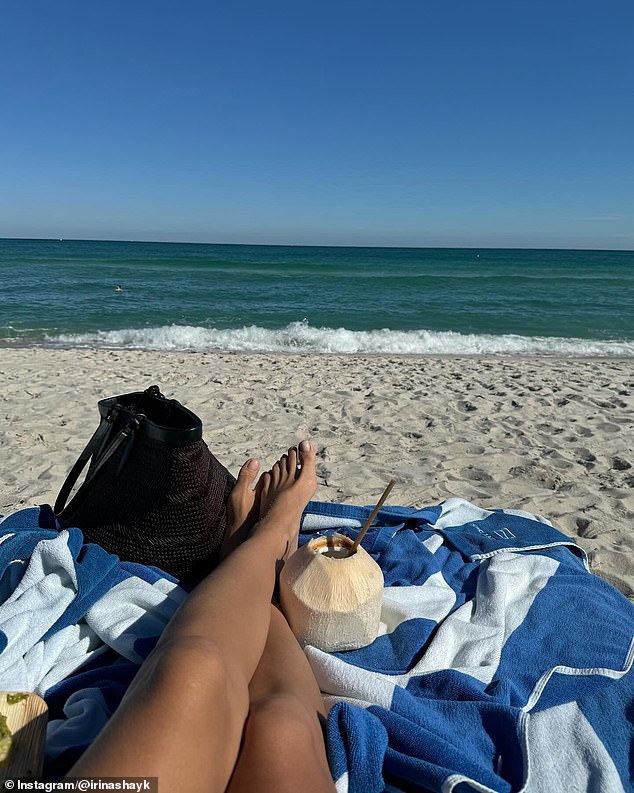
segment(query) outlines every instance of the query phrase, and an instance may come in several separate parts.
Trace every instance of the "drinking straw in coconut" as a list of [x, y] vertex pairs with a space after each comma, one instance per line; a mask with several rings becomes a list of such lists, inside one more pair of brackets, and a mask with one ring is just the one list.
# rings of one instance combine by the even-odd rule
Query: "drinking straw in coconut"
[[352, 555], [356, 552], [359, 545], [376, 516], [386, 500], [392, 489], [396, 483], [396, 480], [391, 479], [378, 502], [352, 545], [350, 549], [350, 555]]

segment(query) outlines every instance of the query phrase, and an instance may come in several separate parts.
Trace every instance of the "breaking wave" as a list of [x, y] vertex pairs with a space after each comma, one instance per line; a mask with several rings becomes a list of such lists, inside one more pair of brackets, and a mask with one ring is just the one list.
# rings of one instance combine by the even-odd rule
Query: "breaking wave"
[[634, 357], [634, 342], [630, 341], [548, 337], [531, 337], [512, 335], [463, 334], [451, 331], [414, 330], [402, 331], [385, 329], [364, 331], [355, 331], [344, 328], [316, 328], [304, 322], [293, 322], [280, 329], [270, 329], [253, 325], [239, 328], [222, 329], [177, 325], [148, 328], [135, 328], [79, 334], [66, 334], [45, 337], [47, 346], [80, 347], [122, 349], [258, 352], [334, 353], [433, 354], [479, 354], [601, 356]]

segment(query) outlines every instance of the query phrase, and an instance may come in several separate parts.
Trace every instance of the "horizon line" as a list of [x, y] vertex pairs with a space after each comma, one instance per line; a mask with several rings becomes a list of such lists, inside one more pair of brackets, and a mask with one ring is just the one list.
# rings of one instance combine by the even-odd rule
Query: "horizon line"
[[630, 248], [568, 247], [555, 247], [543, 245], [530, 246], [522, 245], [485, 245], [481, 246], [467, 245], [384, 245], [350, 244], [266, 243], [206, 242], [182, 240], [120, 239], [103, 239], [88, 237], [0, 237], [0, 241], [35, 241], [58, 242], [89, 242], [108, 243], [186, 245], [214, 246], [269, 247], [307, 248], [349, 248], [372, 249], [419, 250], [545, 250], [560, 251], [634, 253], [634, 249]]

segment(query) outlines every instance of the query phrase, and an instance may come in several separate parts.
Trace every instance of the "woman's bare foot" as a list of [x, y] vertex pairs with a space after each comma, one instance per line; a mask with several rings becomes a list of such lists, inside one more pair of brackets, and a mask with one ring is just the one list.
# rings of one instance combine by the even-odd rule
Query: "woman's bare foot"
[[220, 562], [248, 537], [260, 514], [259, 491], [257, 486], [254, 490], [253, 485], [258, 475], [260, 468], [259, 462], [254, 459], [248, 459], [241, 468], [236, 483], [229, 496], [227, 503], [227, 527], [219, 553]]
[[294, 446], [276, 462], [270, 471], [264, 474], [259, 482], [260, 494], [260, 519], [253, 532], [274, 533], [279, 539], [279, 559], [287, 558], [296, 548], [300, 522], [303, 511], [316, 490], [316, 461], [314, 447], [310, 441], [303, 440], [297, 450]]

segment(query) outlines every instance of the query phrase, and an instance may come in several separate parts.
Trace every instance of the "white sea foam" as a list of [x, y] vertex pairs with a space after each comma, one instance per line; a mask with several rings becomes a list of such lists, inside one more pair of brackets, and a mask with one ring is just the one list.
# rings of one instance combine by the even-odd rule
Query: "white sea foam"
[[281, 329], [271, 329], [255, 326], [227, 329], [219, 329], [178, 325], [56, 336], [46, 338], [49, 345], [127, 349], [263, 352], [348, 353], [423, 354], [479, 354], [609, 356], [634, 357], [634, 341], [605, 341], [550, 337], [527, 337], [516, 335], [483, 335], [423, 330], [398, 331], [386, 329], [366, 331], [354, 331], [343, 328], [315, 328], [304, 322], [294, 322]]

